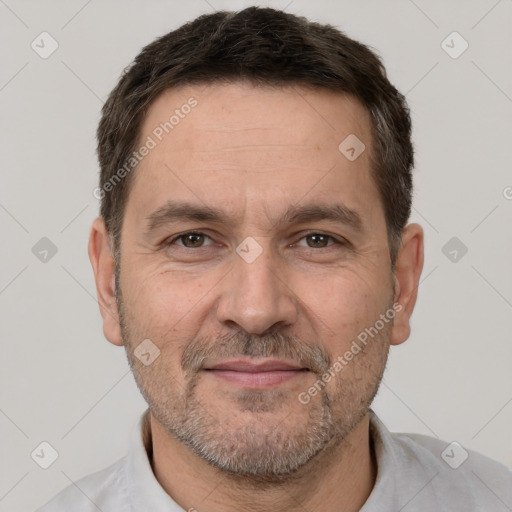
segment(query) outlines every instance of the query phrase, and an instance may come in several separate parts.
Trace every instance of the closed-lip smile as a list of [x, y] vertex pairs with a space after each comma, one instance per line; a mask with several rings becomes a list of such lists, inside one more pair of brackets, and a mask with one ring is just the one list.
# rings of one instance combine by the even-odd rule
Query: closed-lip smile
[[307, 372], [307, 368], [299, 366], [291, 362], [275, 359], [269, 359], [253, 360], [245, 359], [240, 359], [230, 360], [203, 365], [203, 370], [215, 377], [246, 388], [263, 388], [270, 387], [300, 376]]

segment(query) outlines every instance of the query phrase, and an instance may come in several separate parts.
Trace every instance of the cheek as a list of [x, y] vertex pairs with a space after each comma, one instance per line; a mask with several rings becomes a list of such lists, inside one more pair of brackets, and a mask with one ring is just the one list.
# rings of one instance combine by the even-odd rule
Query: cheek
[[132, 338], [131, 342], [136, 343], [139, 338], [144, 339], [149, 338], [159, 347], [165, 360], [178, 359], [190, 340], [195, 337], [208, 311], [210, 296], [207, 292], [214, 286], [215, 280], [209, 287], [206, 275], [201, 279], [191, 279], [178, 273], [169, 271], [149, 272], [144, 274], [139, 271], [133, 280], [123, 287], [123, 304], [126, 322]]
[[[178, 320], [194, 310], [204, 297], [208, 290], [213, 287], [208, 285], [210, 280], [208, 275], [204, 274], [196, 277], [174, 270], [151, 270], [141, 271], [142, 265], [133, 273], [133, 279], [127, 279], [127, 286], [123, 288], [123, 298], [132, 305], [135, 313], [139, 316], [148, 315], [155, 320], [162, 318], [166, 319], [166, 323]], [[125, 288], [129, 291], [125, 295]]]
[[297, 294], [304, 306], [304, 311], [315, 325], [315, 332], [321, 333], [327, 348], [332, 354], [344, 352], [354, 338], [367, 327], [373, 325], [387, 306], [387, 290], [377, 288], [377, 282], [372, 283], [351, 272], [347, 272], [343, 275], [332, 273], [325, 279], [314, 279], [315, 286], [311, 286], [310, 280], [302, 284], [301, 291]]

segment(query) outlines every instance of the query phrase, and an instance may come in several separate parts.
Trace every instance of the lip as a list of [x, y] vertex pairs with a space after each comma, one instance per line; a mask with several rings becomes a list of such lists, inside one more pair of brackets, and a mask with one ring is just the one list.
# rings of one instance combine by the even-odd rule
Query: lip
[[303, 370], [305, 368], [280, 360], [265, 360], [258, 362], [247, 360], [240, 359], [234, 360], [226, 361], [211, 365], [205, 365], [204, 369], [211, 370], [227, 370], [252, 373], [278, 371], [292, 371]]
[[298, 377], [307, 373], [308, 369], [300, 367], [292, 363], [278, 360], [267, 360], [258, 362], [245, 360], [230, 360], [211, 365], [207, 365], [202, 369], [212, 376], [245, 388], [260, 389], [277, 385]]

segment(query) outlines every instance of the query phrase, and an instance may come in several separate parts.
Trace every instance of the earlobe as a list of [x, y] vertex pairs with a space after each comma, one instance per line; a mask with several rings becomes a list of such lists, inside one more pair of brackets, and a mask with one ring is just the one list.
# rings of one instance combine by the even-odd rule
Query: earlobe
[[414, 309], [417, 297], [420, 276], [423, 268], [424, 258], [424, 236], [422, 227], [418, 224], [411, 224], [405, 227], [402, 234], [402, 242], [395, 266], [395, 303], [399, 303], [401, 307], [395, 316], [391, 340], [391, 344], [396, 345], [400, 344], [406, 341], [410, 334], [410, 319]]
[[102, 217], [94, 220], [91, 229], [88, 250], [90, 260], [93, 268], [96, 286], [99, 307], [103, 320], [103, 329], [105, 337], [112, 343], [119, 346], [123, 345], [118, 312], [115, 288], [115, 267], [109, 240], [109, 235]]

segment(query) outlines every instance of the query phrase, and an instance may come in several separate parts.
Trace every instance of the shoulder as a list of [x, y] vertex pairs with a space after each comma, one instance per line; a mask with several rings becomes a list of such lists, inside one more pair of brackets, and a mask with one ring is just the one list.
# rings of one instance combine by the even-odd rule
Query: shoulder
[[454, 510], [468, 512], [504, 512], [512, 510], [512, 471], [503, 465], [485, 456], [465, 448], [458, 443], [445, 441], [424, 435], [405, 433], [391, 433], [374, 412], [370, 410], [370, 436], [377, 462], [377, 476], [374, 488], [362, 510], [366, 512], [395, 512], [399, 510], [406, 512], [453, 512]]
[[492, 474], [502, 474], [509, 477], [512, 475], [512, 471], [502, 464], [492, 459], [477, 452], [467, 449], [457, 442], [448, 442], [425, 435], [412, 433], [392, 433], [391, 435], [395, 441], [401, 448], [405, 452], [409, 453], [411, 456], [429, 460], [432, 464], [439, 465], [443, 468], [447, 468], [465, 473], [479, 470], [488, 471]]
[[402, 460], [406, 462], [407, 467], [427, 472], [431, 479], [428, 485], [436, 496], [447, 505], [447, 509], [461, 504], [461, 496], [464, 496], [463, 502], [468, 510], [508, 510], [512, 505], [512, 471], [505, 466], [481, 454], [465, 448], [457, 442], [447, 442], [427, 436], [418, 434], [395, 434], [390, 434]]
[[120, 512], [128, 511], [125, 466], [126, 468], [126, 457], [123, 457], [110, 466], [87, 476], [71, 484], [54, 497], [50, 502], [40, 508], [35, 512], [97, 512], [99, 508], [103, 512], [109, 512], [113, 511]]

